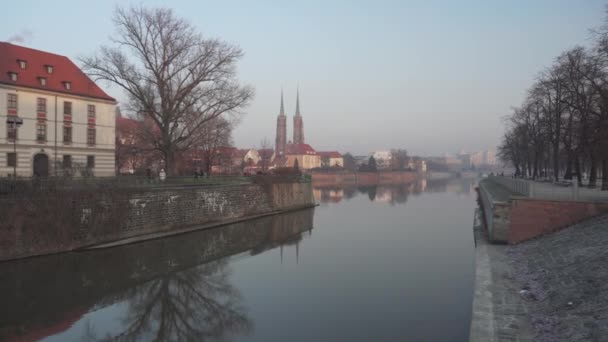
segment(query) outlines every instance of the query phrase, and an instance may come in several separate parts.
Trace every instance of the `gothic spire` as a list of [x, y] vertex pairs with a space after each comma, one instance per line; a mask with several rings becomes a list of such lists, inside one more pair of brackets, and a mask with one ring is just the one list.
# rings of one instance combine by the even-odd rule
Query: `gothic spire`
[[281, 99], [280, 108], [280, 112], [279, 116], [280, 115], [284, 116], [285, 115], [284, 108], [283, 93], [283, 89], [281, 89]]
[[297, 90], [296, 108], [296, 114], [294, 115], [299, 116], [301, 115], [300, 113], [299, 96], [299, 86]]

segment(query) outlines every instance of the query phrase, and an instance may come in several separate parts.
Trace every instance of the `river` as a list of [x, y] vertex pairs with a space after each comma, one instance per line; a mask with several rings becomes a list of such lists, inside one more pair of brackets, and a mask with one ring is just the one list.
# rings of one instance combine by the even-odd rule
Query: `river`
[[472, 231], [475, 203], [475, 180], [449, 179], [397, 185], [315, 187], [315, 195], [321, 206], [314, 208], [178, 236], [108, 249], [52, 255], [0, 264], [0, 341], [97, 341], [102, 340], [143, 341], [154, 340], [189, 341], [468, 341], [474, 273], [474, 244]]

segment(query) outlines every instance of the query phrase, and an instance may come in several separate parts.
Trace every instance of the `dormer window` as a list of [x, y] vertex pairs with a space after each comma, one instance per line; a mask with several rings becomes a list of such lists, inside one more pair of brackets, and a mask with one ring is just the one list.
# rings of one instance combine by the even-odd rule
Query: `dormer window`
[[27, 62], [24, 60], [17, 60], [17, 61], [19, 65], [20, 69], [26, 69], [27, 65]]
[[14, 72], [8, 72], [9, 78], [12, 80], [10, 81], [14, 81], [14, 82], [18, 80], [18, 73]]
[[41, 86], [44, 87], [46, 86], [47, 79], [44, 77], [39, 77], [39, 81]]
[[53, 66], [51, 65], [45, 65], [46, 70], [48, 74], [52, 74], [53, 72]]
[[64, 84], [64, 88], [67, 90], [70, 90], [71, 88], [71, 82], [67, 81], [64, 81], [63, 84]]

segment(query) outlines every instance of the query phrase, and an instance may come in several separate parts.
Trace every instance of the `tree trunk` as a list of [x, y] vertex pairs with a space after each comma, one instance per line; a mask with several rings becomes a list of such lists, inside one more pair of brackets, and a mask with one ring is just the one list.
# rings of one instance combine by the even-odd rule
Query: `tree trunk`
[[575, 159], [575, 170], [577, 178], [577, 181], [580, 187], [582, 185], [581, 170], [580, 164], [580, 160], [577, 156]]
[[608, 190], [608, 158], [604, 157], [602, 161], [602, 190]]
[[594, 188], [596, 187], [597, 179], [597, 160], [595, 156], [591, 154], [590, 162], [589, 179], [589, 183], [588, 187], [590, 188]]

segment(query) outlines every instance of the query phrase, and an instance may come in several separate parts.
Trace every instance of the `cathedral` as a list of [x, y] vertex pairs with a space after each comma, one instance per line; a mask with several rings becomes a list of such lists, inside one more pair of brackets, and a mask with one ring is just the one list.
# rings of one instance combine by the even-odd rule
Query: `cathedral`
[[310, 169], [320, 167], [321, 164], [320, 157], [314, 149], [309, 145], [305, 143], [305, 139], [303, 123], [303, 118], [300, 111], [299, 89], [297, 92], [295, 115], [293, 118], [293, 140], [288, 142], [287, 139], [287, 118], [285, 114], [283, 97], [283, 93], [281, 90], [280, 112], [277, 118], [275, 149], [275, 166], [293, 167], [297, 159], [298, 165], [301, 169]]

